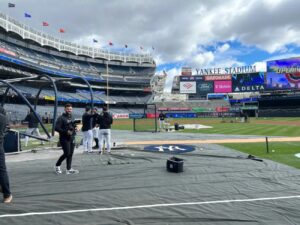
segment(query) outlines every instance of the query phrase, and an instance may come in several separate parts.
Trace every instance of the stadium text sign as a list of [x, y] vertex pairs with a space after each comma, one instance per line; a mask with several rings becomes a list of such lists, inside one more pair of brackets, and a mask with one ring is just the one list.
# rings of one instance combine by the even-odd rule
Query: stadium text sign
[[234, 67], [216, 68], [200, 69], [196, 69], [198, 75], [215, 75], [230, 74], [247, 73], [251, 73], [256, 72], [256, 67], [254, 66], [242, 66], [240, 67]]

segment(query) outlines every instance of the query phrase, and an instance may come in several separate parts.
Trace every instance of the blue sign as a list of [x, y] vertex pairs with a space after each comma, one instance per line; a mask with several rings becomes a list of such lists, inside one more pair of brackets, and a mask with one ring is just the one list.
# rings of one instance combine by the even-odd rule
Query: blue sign
[[190, 145], [186, 145], [174, 144], [175, 145], [168, 144], [164, 144], [162, 145], [152, 145], [144, 147], [145, 152], [146, 151], [155, 152], [167, 153], [174, 154], [179, 154], [193, 151], [195, 150], [195, 146]]
[[145, 117], [144, 114], [138, 113], [130, 113], [129, 116], [130, 119], [140, 119]]

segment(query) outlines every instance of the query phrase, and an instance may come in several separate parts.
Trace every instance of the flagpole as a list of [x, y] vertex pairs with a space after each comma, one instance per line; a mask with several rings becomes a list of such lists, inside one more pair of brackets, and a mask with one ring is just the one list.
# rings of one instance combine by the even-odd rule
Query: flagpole
[[8, 12], [7, 16], [6, 20], [7, 18], [6, 23], [6, 30], [8, 33], [8, 25], [9, 21], [8, 23], [9, 19], [9, 11], [10, 11], [8, 7]]
[[6, 19], [6, 29], [8, 33], [8, 23], [10, 16], [10, 10], [11, 12], [10, 8], [15, 8], [15, 4], [11, 3], [8, 3], [8, 8], [6, 16], [7, 21]]
[[44, 39], [43, 35], [44, 31], [44, 24], [43, 23], [45, 22], [42, 22], [42, 33], [41, 34], [42, 46], [44, 45]]
[[126, 48], [124, 48], [123, 51], [123, 57], [124, 63], [126, 61], [125, 58], [125, 54]]
[[95, 58], [95, 43], [93, 39], [93, 58]]

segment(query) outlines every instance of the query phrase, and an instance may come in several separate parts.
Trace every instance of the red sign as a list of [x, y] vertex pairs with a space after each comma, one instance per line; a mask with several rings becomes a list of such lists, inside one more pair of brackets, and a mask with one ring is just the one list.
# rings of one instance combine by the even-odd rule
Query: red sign
[[229, 107], [217, 107], [215, 108], [216, 112], [228, 112], [229, 111]]
[[16, 54], [14, 52], [7, 50], [3, 48], [0, 48], [0, 52], [2, 52], [9, 55], [16, 56]]
[[149, 87], [145, 87], [144, 90], [144, 92], [150, 93], [151, 92], [151, 88]]
[[158, 111], [167, 111], [169, 109], [167, 108], [158, 108]]
[[232, 82], [230, 81], [225, 81], [221, 80], [223, 81], [214, 81], [214, 93], [228, 93], [232, 92]]
[[206, 75], [208, 76], [204, 76], [204, 80], [207, 81], [222, 80], [231, 80], [231, 75]]
[[146, 114], [147, 118], [154, 118], [158, 117], [158, 114], [155, 115], [155, 113], [148, 113]]

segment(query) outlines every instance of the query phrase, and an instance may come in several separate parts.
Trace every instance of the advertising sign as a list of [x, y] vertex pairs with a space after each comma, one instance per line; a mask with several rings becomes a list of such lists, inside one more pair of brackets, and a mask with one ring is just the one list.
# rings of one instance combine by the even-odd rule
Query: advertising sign
[[130, 113], [129, 116], [130, 119], [139, 119], [144, 118], [145, 115], [140, 113]]
[[204, 80], [206, 81], [221, 80], [231, 80], [231, 75], [206, 75], [208, 76], [204, 76]]
[[233, 74], [232, 77], [232, 91], [235, 92], [252, 92], [261, 91], [265, 90], [264, 77], [264, 73], [262, 72], [258, 72], [260, 73], [255, 73], [237, 74]]
[[204, 77], [202, 76], [180, 76], [179, 79], [181, 81], [200, 81], [204, 80]]
[[199, 81], [201, 82], [197, 82], [197, 95], [205, 95], [205, 96], [209, 93], [214, 93], [214, 82], [212, 81]]
[[129, 118], [129, 114], [127, 113], [116, 113], [118, 114], [113, 114], [113, 118], [116, 119], [125, 119]]
[[180, 93], [185, 94], [192, 94], [196, 93], [196, 83], [195, 81], [191, 81], [185, 82], [181, 81], [183, 82], [180, 82]]
[[13, 52], [3, 48], [0, 48], [0, 52], [2, 52], [9, 55], [15, 56], [17, 55]]
[[214, 93], [228, 93], [232, 92], [232, 83], [230, 79], [230, 81], [228, 80], [221, 80], [219, 81], [214, 81]]

